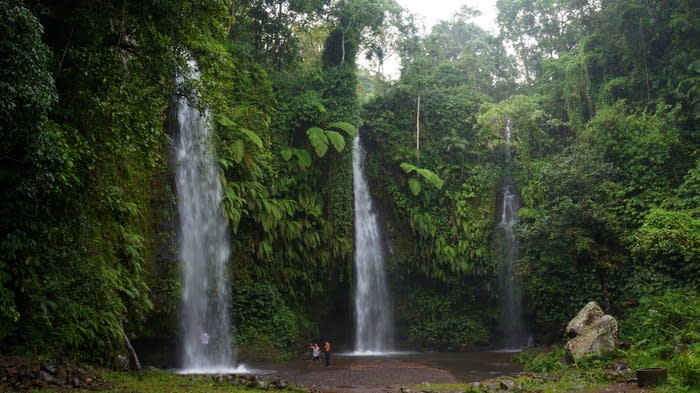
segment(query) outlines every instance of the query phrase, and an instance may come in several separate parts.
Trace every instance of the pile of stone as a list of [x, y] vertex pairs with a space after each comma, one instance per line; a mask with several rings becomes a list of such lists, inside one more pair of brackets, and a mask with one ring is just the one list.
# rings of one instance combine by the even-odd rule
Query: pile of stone
[[270, 379], [255, 375], [240, 375], [227, 374], [223, 375], [211, 376], [218, 384], [227, 384], [259, 389], [264, 390], [283, 390], [288, 388], [289, 384], [285, 381], [278, 378], [272, 378]]
[[29, 359], [18, 357], [1, 357], [0, 362], [0, 391], [12, 390], [23, 391], [38, 388], [49, 388], [54, 387], [62, 389], [75, 388], [94, 390], [104, 390], [110, 388], [103, 378], [97, 375], [91, 367], [68, 362], [57, 363], [51, 362], [41, 362], [35, 359]]

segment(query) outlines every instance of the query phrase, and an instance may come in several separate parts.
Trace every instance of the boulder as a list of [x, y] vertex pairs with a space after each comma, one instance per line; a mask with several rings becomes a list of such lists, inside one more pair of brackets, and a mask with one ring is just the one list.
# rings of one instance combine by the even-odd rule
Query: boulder
[[594, 302], [589, 302], [569, 323], [566, 330], [569, 335], [573, 334], [576, 336], [567, 342], [565, 348], [569, 357], [575, 361], [589, 354], [599, 354], [610, 351], [615, 350], [618, 330], [618, 325], [617, 320], [613, 317], [604, 313], [598, 304]]
[[579, 312], [568, 324], [566, 328], [566, 333], [571, 337], [579, 336], [605, 314], [600, 306], [595, 301], [591, 301], [582, 308]]

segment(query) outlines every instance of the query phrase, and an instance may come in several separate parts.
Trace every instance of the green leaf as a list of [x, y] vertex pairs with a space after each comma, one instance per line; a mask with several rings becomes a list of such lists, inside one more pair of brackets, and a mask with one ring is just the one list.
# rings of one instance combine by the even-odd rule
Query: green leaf
[[250, 130], [246, 128], [240, 128], [239, 131], [245, 135], [249, 140], [250, 141], [255, 144], [258, 148], [262, 150], [263, 148], [263, 143], [261, 139], [257, 134]]
[[311, 127], [306, 132], [314, 150], [319, 157], [323, 157], [327, 153], [328, 147], [328, 138], [324, 130], [318, 127]]
[[218, 117], [218, 123], [226, 127], [232, 127], [236, 126], [236, 123], [227, 116], [223, 114], [220, 114]]
[[333, 122], [329, 124], [328, 123], [328, 128], [331, 128], [341, 130], [348, 134], [350, 137], [354, 137], [357, 131], [356, 127], [349, 123], [340, 121], [338, 122]]
[[280, 151], [280, 154], [285, 161], [289, 161], [291, 158], [293, 154], [292, 149], [288, 148], [285, 148]]
[[326, 131], [325, 133], [331, 143], [338, 152], [342, 152], [345, 146], [345, 140], [343, 136], [339, 133], [334, 131]]
[[411, 177], [408, 181], [408, 185], [413, 195], [416, 196], [421, 192], [421, 186], [420, 182], [416, 179]]
[[308, 168], [311, 164], [312, 160], [311, 156], [307, 150], [303, 149], [298, 149], [294, 152], [298, 160], [299, 165], [303, 167], [304, 168]]
[[441, 189], [444, 183], [444, 182], [438, 175], [427, 169], [421, 168], [416, 168], [417, 173], [419, 174], [436, 187], [436, 188]]
[[400, 166], [406, 173], [410, 173], [416, 170], [417, 168], [417, 167], [411, 164], [404, 162], [400, 164]]
[[235, 162], [240, 164], [244, 156], [245, 150], [245, 146], [242, 140], [239, 139], [232, 143], [230, 150], [231, 154], [231, 157]]

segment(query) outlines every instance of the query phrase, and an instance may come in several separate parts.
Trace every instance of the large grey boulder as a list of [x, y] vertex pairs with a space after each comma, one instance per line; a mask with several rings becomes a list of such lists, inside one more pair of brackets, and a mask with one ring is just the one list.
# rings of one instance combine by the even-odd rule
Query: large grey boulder
[[616, 345], [618, 330], [618, 324], [616, 319], [610, 315], [606, 315], [596, 302], [590, 302], [568, 323], [566, 330], [567, 334], [575, 337], [568, 341], [565, 348], [570, 358], [577, 360], [589, 354], [599, 354], [610, 351], [615, 349]]

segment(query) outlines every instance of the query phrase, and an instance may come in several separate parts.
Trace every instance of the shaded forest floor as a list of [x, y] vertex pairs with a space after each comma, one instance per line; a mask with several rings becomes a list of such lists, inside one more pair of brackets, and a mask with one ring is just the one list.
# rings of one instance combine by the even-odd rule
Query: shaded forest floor
[[18, 358], [2, 358], [0, 373], [0, 391], [43, 392], [71, 391], [76, 392], [99, 391], [114, 393], [216, 392], [263, 392], [267, 391], [327, 393], [360, 393], [367, 392], [390, 393], [445, 393], [449, 392], [492, 393], [666, 393], [664, 389], [638, 388], [635, 383], [609, 382], [595, 382], [585, 374], [568, 373], [556, 376], [544, 376], [536, 374], [522, 374], [515, 376], [504, 376], [473, 382], [466, 382], [454, 376], [450, 371], [419, 362], [394, 359], [364, 359], [360, 361], [332, 363], [328, 368], [319, 365], [282, 368], [272, 373], [263, 371], [258, 375], [235, 376], [231, 375], [180, 375], [170, 371], [155, 370], [132, 373], [97, 370], [87, 366], [70, 363], [53, 364]]
[[419, 362], [394, 359], [365, 359], [348, 363], [331, 364], [328, 368], [317, 365], [309, 365], [305, 368], [282, 370], [275, 373], [276, 376], [293, 384], [304, 386], [312, 392], [325, 393], [359, 393], [366, 392], [389, 393], [441, 393], [454, 392], [487, 393], [496, 392], [541, 393], [650, 393], [655, 391], [648, 388], [640, 388], [633, 382], [600, 382], [584, 374], [571, 373], [555, 376], [546, 376], [535, 374], [522, 374], [514, 376], [503, 376], [472, 382], [455, 377], [451, 372], [429, 364]]

